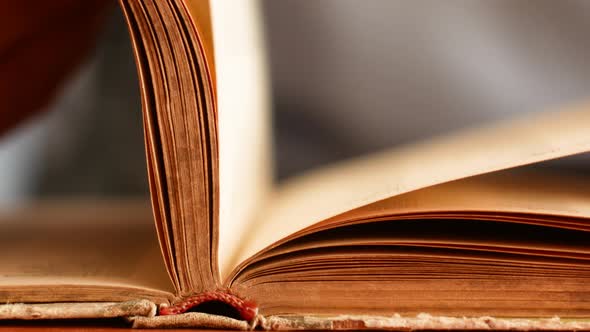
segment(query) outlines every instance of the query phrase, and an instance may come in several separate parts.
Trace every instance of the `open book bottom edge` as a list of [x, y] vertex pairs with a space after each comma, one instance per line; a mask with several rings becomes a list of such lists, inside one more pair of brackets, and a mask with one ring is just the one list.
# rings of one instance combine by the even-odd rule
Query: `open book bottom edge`
[[149, 300], [134, 300], [122, 302], [47, 303], [27, 304], [20, 303], [0, 305], [0, 320], [30, 320], [75, 319], [127, 318], [133, 328], [179, 328], [183, 327], [246, 330], [260, 329], [265, 330], [356, 330], [360, 329], [407, 330], [533, 330], [590, 330], [590, 318], [564, 319], [559, 317], [545, 318], [508, 318], [484, 316], [478, 317], [458, 317], [438, 316], [422, 313], [412, 317], [396, 314], [389, 316], [355, 315], [322, 316], [314, 315], [274, 315], [265, 317], [260, 315], [250, 322], [217, 315], [195, 312], [165, 316], [156, 316], [157, 306]]

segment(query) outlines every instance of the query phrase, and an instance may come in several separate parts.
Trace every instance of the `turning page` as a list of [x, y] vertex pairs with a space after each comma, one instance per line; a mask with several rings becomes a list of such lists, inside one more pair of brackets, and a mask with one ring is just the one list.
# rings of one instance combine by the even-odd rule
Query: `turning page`
[[270, 138], [269, 87], [267, 81], [265, 50], [258, 1], [219, 1], [211, 1], [215, 61], [216, 65], [219, 132], [220, 195], [219, 218], [219, 239], [218, 254], [221, 274], [225, 275], [231, 270], [230, 259], [239, 247], [239, 243], [249, 236], [253, 235], [252, 223], [270, 194], [273, 177]]

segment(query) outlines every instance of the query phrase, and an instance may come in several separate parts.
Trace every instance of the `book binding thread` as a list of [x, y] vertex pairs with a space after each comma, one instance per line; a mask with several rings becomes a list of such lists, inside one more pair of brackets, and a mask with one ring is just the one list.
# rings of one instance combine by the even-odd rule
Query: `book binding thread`
[[185, 313], [203, 304], [211, 302], [218, 302], [229, 306], [235, 310], [238, 317], [235, 317], [248, 322], [255, 320], [258, 314], [258, 307], [255, 302], [247, 299], [244, 299], [229, 290], [216, 290], [214, 291], [209, 291], [187, 297], [169, 306], [167, 305], [161, 305], [158, 313], [160, 316], [175, 315]]

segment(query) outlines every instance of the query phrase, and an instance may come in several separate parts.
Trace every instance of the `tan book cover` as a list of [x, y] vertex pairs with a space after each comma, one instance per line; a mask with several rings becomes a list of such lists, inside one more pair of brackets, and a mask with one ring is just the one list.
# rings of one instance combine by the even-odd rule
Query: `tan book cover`
[[0, 248], [0, 319], [126, 318], [130, 326], [143, 328], [188, 327], [282, 330], [292, 329], [483, 330], [590, 330], [590, 177], [552, 173], [541, 167], [546, 161], [590, 152], [590, 104], [574, 103], [542, 114], [474, 128], [320, 168], [278, 185], [272, 180], [269, 107], [266, 62], [259, 14], [254, 1], [214, 0], [120, 0], [133, 42], [140, 83], [151, 202], [45, 202], [30, 210], [16, 210], [1, 214]]

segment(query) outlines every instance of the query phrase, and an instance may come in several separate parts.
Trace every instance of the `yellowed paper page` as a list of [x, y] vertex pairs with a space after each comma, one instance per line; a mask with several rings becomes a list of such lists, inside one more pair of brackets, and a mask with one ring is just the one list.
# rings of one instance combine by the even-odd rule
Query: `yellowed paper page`
[[139, 298], [160, 299], [173, 297], [173, 287], [162, 260], [153, 224], [150, 207], [148, 201], [47, 201], [0, 213], [0, 224], [3, 228], [0, 237], [0, 286], [0, 302], [109, 301], [131, 300]]
[[221, 274], [225, 275], [233, 266], [229, 265], [229, 258], [234, 255], [240, 242], [250, 233], [255, 213], [259, 211], [271, 188], [272, 180], [270, 138], [268, 103], [269, 99], [264, 52], [264, 44], [261, 32], [259, 9], [257, 1], [246, 1], [216, 0], [210, 2], [212, 14], [215, 63], [216, 63], [219, 128], [220, 201], [219, 224], [219, 261]]
[[590, 188], [588, 184], [590, 177], [558, 174], [524, 167], [477, 176], [433, 186], [373, 203], [347, 213], [336, 218], [340, 221], [346, 220], [379, 218], [387, 216], [412, 214], [413, 215], [427, 214], [434, 215], [442, 213], [452, 215], [476, 216], [491, 215], [509, 217], [529, 215], [528, 220], [534, 222], [532, 215], [552, 216], [547, 221], [555, 224], [557, 219], [559, 223], [571, 227], [578, 224], [580, 229], [590, 229], [590, 225], [577, 219], [572, 222], [571, 218], [590, 218]]
[[265, 247], [295, 232], [333, 216], [380, 200], [437, 184], [475, 175], [590, 151], [590, 103], [562, 108], [559, 112], [526, 117], [489, 127], [474, 129], [445, 137], [383, 152], [318, 170], [291, 181], [281, 188], [260, 217], [259, 223], [255, 227], [256, 237], [249, 240], [232, 263], [236, 265]]

